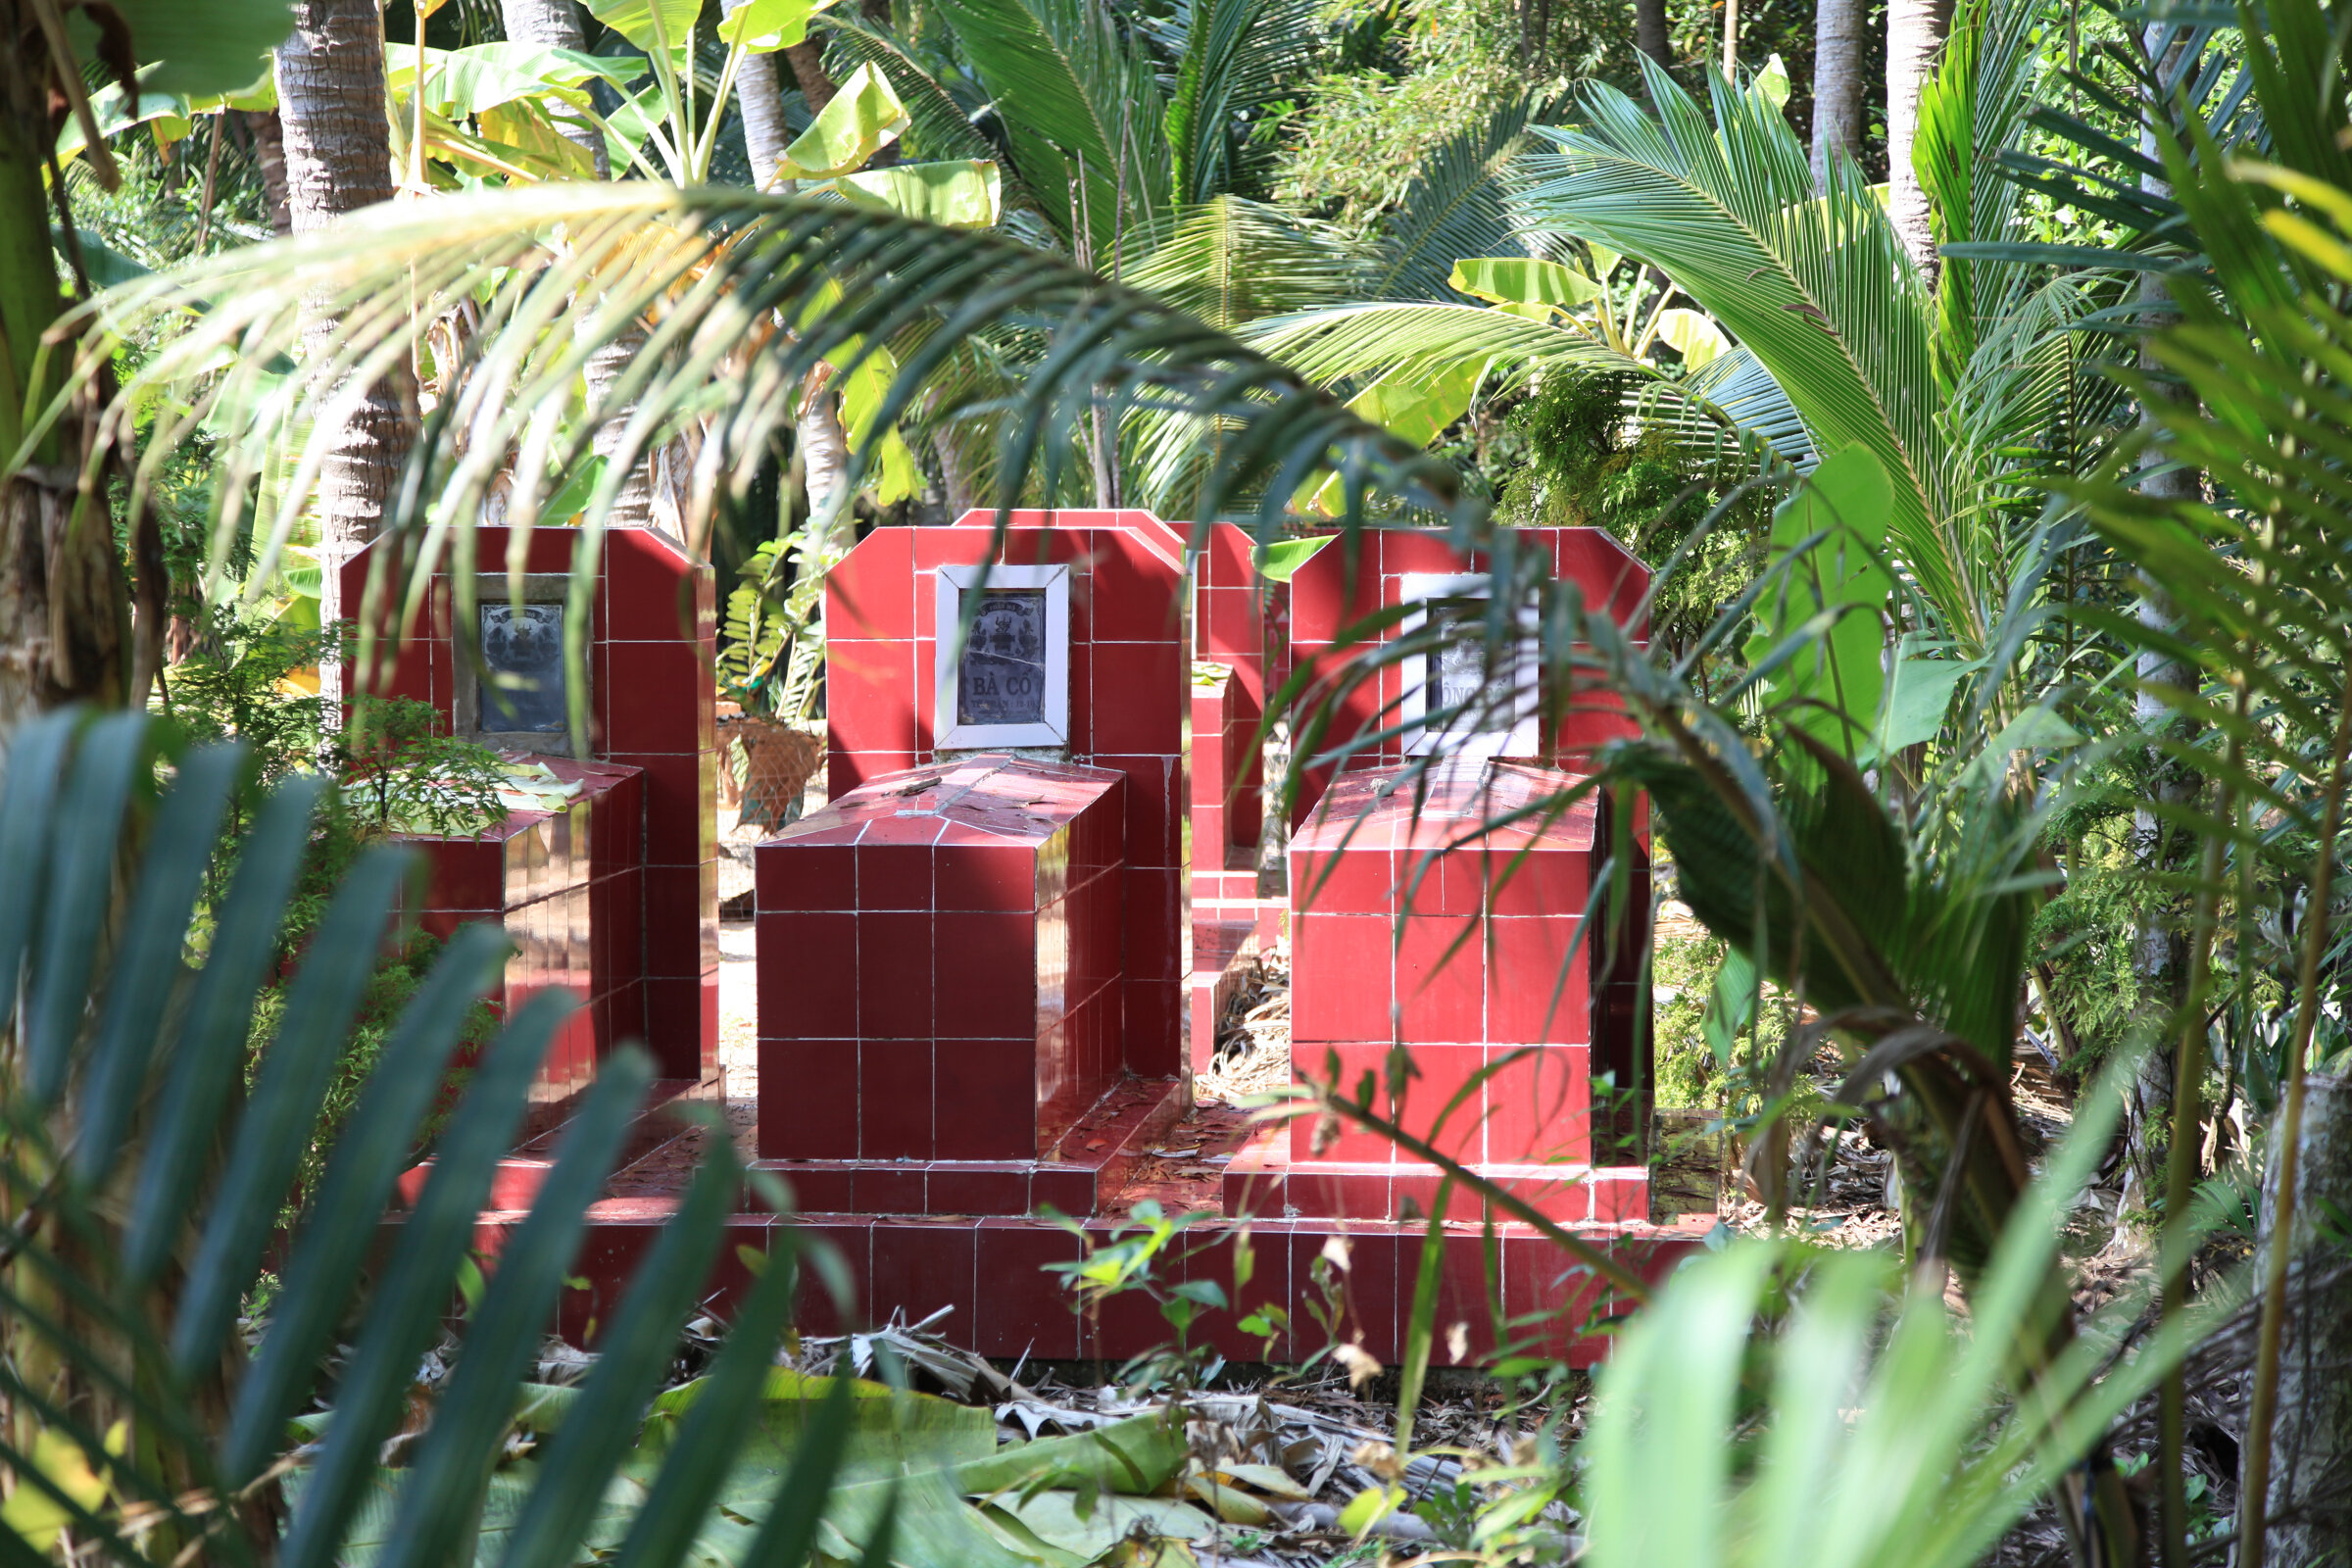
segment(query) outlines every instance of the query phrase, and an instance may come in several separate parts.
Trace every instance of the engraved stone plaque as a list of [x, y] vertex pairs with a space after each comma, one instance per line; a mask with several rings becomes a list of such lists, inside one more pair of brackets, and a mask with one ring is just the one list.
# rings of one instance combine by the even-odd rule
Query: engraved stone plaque
[[527, 603], [519, 606], [505, 601], [480, 605], [480, 645], [489, 674], [514, 677], [515, 685], [507, 685], [485, 675], [480, 687], [479, 723], [481, 730], [494, 733], [560, 733], [566, 728], [566, 701], [563, 648], [564, 606], [552, 603]]
[[1484, 600], [1455, 600], [1432, 603], [1431, 613], [1450, 630], [1458, 628], [1463, 640], [1446, 642], [1436, 652], [1437, 678], [1433, 683], [1432, 708], [1452, 712], [1444, 727], [1453, 732], [1475, 732], [1494, 725], [1498, 717], [1506, 727], [1512, 716], [1515, 682], [1512, 669], [1518, 651], [1515, 641], [1504, 645], [1503, 669], [1489, 673], [1488, 649], [1477, 629], [1488, 609]]
[[1031, 724], [1045, 719], [1048, 598], [1043, 588], [1011, 589], [989, 588], [983, 594], [957, 669], [956, 702], [958, 722], [971, 725]]

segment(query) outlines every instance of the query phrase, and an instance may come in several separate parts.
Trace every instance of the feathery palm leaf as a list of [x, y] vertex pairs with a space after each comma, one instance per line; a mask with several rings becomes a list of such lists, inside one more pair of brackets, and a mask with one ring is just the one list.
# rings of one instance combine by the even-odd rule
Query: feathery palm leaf
[[1586, 93], [1589, 129], [1536, 128], [1560, 151], [1529, 160], [1536, 182], [1520, 200], [1530, 218], [1656, 265], [1771, 369], [1821, 451], [1864, 445], [1895, 480], [1889, 538], [1930, 603], [1952, 621], [1946, 632], [1972, 643], [1984, 637], [1980, 568], [1968, 542], [1947, 526], [1950, 505], [1932, 342], [1932, 304], [1881, 206], [1852, 163], [1833, 161], [1826, 190], [1817, 192], [1806, 151], [1769, 98], [1711, 80], [1714, 125], [1681, 87], [1652, 64], [1643, 71], [1660, 118], [1653, 121], [1621, 92], [1596, 86]]
[[[307, 775], [275, 788], [233, 848], [222, 832], [249, 764], [236, 746], [186, 750], [146, 714], [64, 711], [31, 720], [12, 734], [0, 817], [0, 878], [13, 892], [0, 921], [9, 1137], [0, 1157], [15, 1247], [0, 1268], [0, 1378], [14, 1416], [0, 1449], [22, 1487], [52, 1493], [75, 1541], [116, 1560], [330, 1563], [385, 1494], [382, 1446], [413, 1420], [412, 1380], [449, 1310], [500, 1160], [514, 1146], [544, 1053], [572, 1003], [559, 990], [534, 997], [482, 1051], [433, 1146], [430, 1175], [376, 1272], [368, 1267], [398, 1177], [412, 1164], [476, 1001], [505, 960], [503, 934], [471, 925], [453, 938], [394, 1024], [314, 1192], [290, 1191], [412, 868], [407, 851], [368, 849], [336, 888], [318, 928], [285, 977], [279, 1025], [247, 1086], [247, 1044], [261, 992], [278, 980], [278, 946], [322, 786]], [[652, 1075], [649, 1058], [625, 1049], [589, 1088], [546, 1180], [478, 1302], [461, 1355], [389, 1502], [411, 1557], [462, 1561], [523, 1378]], [[717, 1249], [743, 1174], [723, 1139], [623, 1300], [578, 1399], [609, 1431], [632, 1432], [662, 1381]], [[627, 1444], [566, 1445], [542, 1465], [514, 1560], [568, 1563]], [[765, 1364], [790, 1305], [798, 1233], [781, 1227], [765, 1287], [744, 1307], [730, 1351]], [[287, 1199], [304, 1203], [253, 1351], [238, 1332]], [[332, 1421], [318, 1445], [290, 1456], [286, 1428], [318, 1393], [339, 1340], [352, 1347], [335, 1373]], [[48, 1484], [61, 1450], [109, 1480], [113, 1502]], [[196, 937], [205, 868], [233, 850], [234, 870]], [[679, 1562], [683, 1540], [641, 1560]], [[0, 1541], [32, 1561], [11, 1522]]]
[[1173, 192], [1179, 201], [1200, 203], [1235, 189], [1252, 122], [1271, 105], [1294, 92], [1312, 71], [1318, 49], [1321, 7], [1312, 0], [1180, 0], [1166, 24], [1144, 24], [1177, 59], [1164, 132], [1173, 157]]
[[1456, 262], [1465, 257], [1527, 255], [1517, 233], [1510, 203], [1513, 190], [1512, 165], [1544, 101], [1531, 94], [1494, 110], [1483, 123], [1465, 126], [1435, 147], [1415, 172], [1395, 212], [1384, 219], [1379, 239], [1381, 258], [1360, 288], [1361, 297], [1375, 299], [1450, 300], [1456, 296], [1447, 282]]
[[938, 10], [992, 97], [1013, 163], [1062, 243], [1106, 258], [1127, 224], [1151, 220], [1166, 210], [1175, 184], [1165, 125], [1167, 113], [1147, 49], [1123, 32], [1110, 11], [1088, 0], [943, 0]]
[[[106, 364], [113, 343], [166, 315], [200, 312], [130, 378], [109, 416], [118, 439], [152, 388], [173, 386], [191, 398], [175, 420], [162, 420], [142, 459], [144, 475], [202, 422], [218, 433], [222, 470], [217, 560], [233, 534], [248, 484], [289, 467], [259, 529], [264, 576], [287, 539], [318, 460], [325, 408], [416, 351], [437, 318], [466, 305], [494, 327], [471, 337], [409, 466], [395, 549], [379, 551], [370, 593], [402, 590], [403, 614], [416, 614], [437, 559], [455, 553], [463, 625], [471, 623], [472, 517], [494, 477], [511, 468], [514, 524], [534, 524], [537, 498], [587, 456], [597, 423], [626, 409], [622, 440], [586, 507], [592, 540], [629, 465], [691, 420], [706, 432], [689, 520], [698, 539], [722, 486], [748, 486], [773, 430], [791, 418], [797, 386], [821, 362], [848, 371], [890, 344], [900, 368], [870, 430], [890, 429], [922, 393], [931, 371], [978, 334], [1020, 327], [1043, 344], [1004, 420], [1004, 472], [1053, 483], [1073, 444], [1071, 427], [1098, 400], [1219, 420], [1218, 453], [1175, 510], [1205, 516], [1256, 494], [1272, 527], [1285, 496], [1319, 467], [1342, 466], [1418, 506], [1466, 520], [1473, 511], [1449, 468], [1346, 410], [1288, 369], [1156, 300], [998, 236], [942, 229], [891, 215], [748, 191], [630, 183], [565, 185], [376, 209], [329, 232], [240, 252], [100, 298], [78, 319], [93, 330], [75, 365], [84, 383]], [[564, 422], [586, 356], [648, 318], [648, 343], [598, 409]], [[325, 301], [340, 317], [330, 343], [291, 374], [311, 311]], [[573, 592], [588, 590], [586, 554]]]

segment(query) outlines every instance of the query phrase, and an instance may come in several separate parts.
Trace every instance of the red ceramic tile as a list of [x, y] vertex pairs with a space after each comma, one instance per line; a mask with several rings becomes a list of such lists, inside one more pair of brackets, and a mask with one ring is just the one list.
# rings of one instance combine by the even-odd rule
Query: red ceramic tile
[[1182, 1000], [1177, 982], [1171, 981], [1129, 981], [1124, 983], [1124, 1035], [1118, 1042], [1126, 1070], [1145, 1078], [1172, 1078], [1183, 1070], [1186, 1045], [1181, 1014]]
[[[1349, 1232], [1344, 1222], [1301, 1222], [1291, 1229], [1290, 1269], [1294, 1298], [1299, 1303], [1294, 1310], [1292, 1353], [1307, 1355], [1329, 1344], [1325, 1331], [1303, 1307], [1307, 1299], [1323, 1301], [1327, 1285], [1346, 1310], [1339, 1325], [1342, 1342], [1355, 1342], [1384, 1362], [1393, 1360], [1397, 1321], [1397, 1237], [1380, 1230]], [[1326, 1248], [1345, 1252], [1348, 1267], [1341, 1268], [1326, 1258]]]
[[[683, 640], [696, 632], [697, 598], [691, 584], [697, 572], [672, 547], [648, 531], [612, 529], [603, 536], [607, 612], [606, 638], [624, 641]], [[543, 537], [561, 545], [564, 536], [557, 530], [534, 530], [534, 555]], [[493, 559], [486, 533], [477, 547], [484, 561]], [[551, 562], [547, 566], [533, 565], [533, 570], [567, 570], [569, 564]], [[496, 559], [504, 559], [504, 541], [499, 542]]]
[[877, 1225], [873, 1238], [873, 1271], [870, 1311], [873, 1322], [887, 1322], [897, 1312], [908, 1323], [920, 1321], [945, 1307], [951, 1310], [945, 1322], [959, 1326], [972, 1322], [976, 1301], [976, 1250], [974, 1232], [967, 1224]]
[[1046, 1165], [1037, 1168], [1031, 1178], [1031, 1201], [1034, 1212], [1050, 1208], [1060, 1214], [1081, 1217], [1095, 1212], [1097, 1199], [1097, 1185], [1094, 1170], [1085, 1167]]
[[644, 924], [645, 871], [633, 868], [609, 879], [603, 886], [607, 889], [603, 909], [612, 975], [616, 984], [645, 974]]
[[927, 1211], [941, 1214], [1019, 1216], [1029, 1212], [1029, 1166], [1020, 1162], [970, 1162], [935, 1161], [930, 1165], [926, 1180]]
[[844, 913], [762, 914], [759, 917], [759, 1000], [760, 1024], [771, 1036], [798, 1035], [821, 1038], [856, 1038], [858, 1034], [858, 917]]
[[994, 1356], [1066, 1359], [1079, 1354], [1079, 1323], [1059, 1275], [1046, 1272], [1048, 1263], [1078, 1261], [1083, 1253], [1076, 1238], [1048, 1223], [983, 1219], [971, 1232], [976, 1241], [976, 1275], [990, 1287], [978, 1292], [970, 1326], [976, 1350]]
[[1170, 868], [1180, 863], [1182, 823], [1186, 805], [1173, 755], [1153, 756], [1096, 753], [1095, 764], [1125, 773], [1123, 844], [1115, 841], [1099, 846], [1129, 864]]
[[1514, 1344], [1533, 1353], [1566, 1357], [1571, 1346], [1604, 1324], [1610, 1308], [1605, 1292], [1590, 1268], [1565, 1254], [1549, 1240], [1534, 1233], [1518, 1232], [1504, 1235], [1504, 1300], [1510, 1336]]
[[1294, 908], [1312, 911], [1385, 914], [1392, 909], [1392, 892], [1395, 881], [1392, 853], [1385, 848], [1314, 853], [1297, 852], [1291, 858], [1290, 876]]
[[[801, 1333], [818, 1336], [836, 1335], [863, 1323], [866, 1301], [870, 1294], [872, 1221], [863, 1218], [832, 1217], [796, 1222], [795, 1230], [807, 1254], [800, 1271], [800, 1287], [794, 1320]], [[830, 1251], [848, 1282], [849, 1299], [837, 1298], [830, 1282], [833, 1272], [814, 1266], [814, 1255], [821, 1250]]]
[[1573, 921], [1583, 914], [1586, 905], [1586, 856], [1575, 851], [1543, 849], [1522, 854], [1500, 850], [1462, 856], [1459, 879], [1474, 896], [1483, 882], [1494, 914], [1517, 916], [1554, 916]]
[[911, 643], [848, 641], [828, 643], [826, 682], [828, 745], [838, 752], [910, 752], [916, 747], [915, 726], [916, 649]]
[[714, 985], [707, 988], [701, 977], [650, 977], [644, 982], [646, 999], [646, 1045], [655, 1058], [661, 1077], [701, 1078], [707, 1054], [715, 1047]]
[[1496, 1044], [1584, 1043], [1589, 1037], [1587, 970], [1590, 957], [1581, 949], [1570, 958], [1577, 922], [1559, 917], [1499, 917], [1489, 922], [1494, 948], [1489, 1039]]
[[934, 1152], [933, 1046], [929, 1040], [881, 1040], [866, 1038], [859, 1041], [859, 1157], [869, 1160], [928, 1159]]
[[[1374, 1086], [1372, 1105], [1384, 1117], [1390, 1108], [1385, 1086], [1388, 1047], [1369, 1044], [1317, 1045], [1298, 1044], [1293, 1050], [1294, 1075], [1298, 1080], [1330, 1083], [1336, 1054], [1340, 1093], [1350, 1100], [1357, 1098], [1366, 1073], [1371, 1074]], [[1317, 1117], [1303, 1116], [1289, 1123], [1291, 1159], [1301, 1164], [1319, 1158], [1375, 1163], [1391, 1163], [1395, 1151], [1385, 1138], [1343, 1117], [1338, 1120], [1335, 1132], [1319, 1155], [1314, 1149]]]
[[714, 839], [714, 828], [708, 820], [710, 803], [705, 800], [703, 759], [693, 754], [658, 756], [640, 755], [631, 760], [643, 768], [646, 785], [644, 863], [658, 865], [701, 864]]
[[855, 1039], [760, 1039], [757, 1048], [761, 1084], [790, 1085], [789, 1095], [763, 1095], [760, 1101], [759, 1156], [768, 1159], [848, 1159], [858, 1154], [858, 1051]]
[[935, 906], [932, 884], [934, 852], [928, 843], [903, 843], [873, 842], [870, 831], [867, 839], [860, 842], [856, 851], [857, 907], [863, 910], [927, 911]]
[[936, 1156], [943, 1159], [979, 1160], [1034, 1158], [1037, 1152], [1035, 1041], [1022, 1038], [998, 1040], [945, 1039], [938, 1044], [933, 1071], [937, 1106]]
[[1124, 876], [1125, 935], [1124, 973], [1131, 979], [1176, 979], [1180, 969], [1180, 895], [1185, 879], [1180, 871], [1131, 867]]
[[933, 1034], [933, 916], [926, 912], [867, 912], [857, 916], [858, 958], [858, 1034], [866, 1040], [928, 1038]]
[[1401, 1012], [1402, 1038], [1409, 1042], [1476, 1042], [1484, 1039], [1487, 964], [1480, 921], [1417, 916], [1404, 919], [1396, 956], [1396, 993]]
[[851, 753], [835, 748], [827, 754], [827, 798], [836, 801], [868, 782], [910, 769], [916, 764], [916, 754], [910, 750]]
[[1309, 1163], [1293, 1169], [1286, 1182], [1286, 1207], [1301, 1217], [1384, 1220], [1390, 1217], [1392, 1201], [1388, 1169], [1357, 1166], [1340, 1170]]
[[646, 1004], [643, 980], [631, 980], [616, 987], [610, 999], [612, 1044], [643, 1044], [646, 1038]]
[[1029, 1036], [1036, 1028], [1039, 998], [1038, 921], [1026, 913], [941, 913], [934, 916], [938, 1035], [962, 1038]]
[[938, 854], [935, 868], [935, 906], [942, 910], [998, 910], [1028, 911], [1035, 906], [1039, 871], [1037, 852], [1028, 847], [1007, 845], [959, 845], [943, 847]]
[[1484, 1067], [1486, 1048], [1478, 1045], [1414, 1043], [1407, 1046], [1415, 1075], [1409, 1082], [1400, 1125], [1450, 1156], [1470, 1163], [1479, 1160], [1483, 1148], [1482, 1122], [1487, 1105], [1480, 1075]]
[[645, 964], [648, 975], [699, 974], [706, 965], [703, 948], [703, 892], [699, 876], [677, 873], [668, 868], [658, 868], [647, 875], [645, 889]]
[[912, 536], [907, 530], [888, 526], [871, 531], [826, 578], [826, 622], [842, 636], [882, 640], [912, 638], [918, 586], [913, 567]]
[[[786, 1181], [797, 1213], [845, 1213], [855, 1211], [855, 1173], [848, 1164], [834, 1165], [810, 1165], [776, 1172]], [[854, 1139], [854, 1123], [850, 1129]]]
[[755, 867], [758, 880], [757, 904], [760, 910], [848, 910], [856, 907], [856, 852], [847, 845], [799, 845], [786, 841], [760, 847], [755, 853]]
[[1294, 1038], [1301, 1042], [1344, 1041], [1386, 1041], [1390, 1035], [1391, 922], [1384, 917], [1309, 913], [1295, 920], [1296, 941], [1293, 963]]
[[674, 754], [691, 752], [709, 743], [705, 727], [713, 693], [713, 676], [693, 645], [674, 641], [626, 644], [626, 655], [614, 654], [606, 701], [606, 749], [616, 754]]
[[1176, 642], [1097, 642], [1092, 645], [1093, 751], [1101, 755], [1176, 753], [1181, 740], [1181, 707], [1188, 699], [1186, 662]]
[[1591, 1105], [1588, 1053], [1581, 1047], [1518, 1048], [1494, 1046], [1485, 1048], [1487, 1063], [1494, 1068], [1487, 1081], [1487, 1159], [1494, 1162], [1589, 1161], [1592, 1154]]
[[903, 1162], [860, 1165], [856, 1176], [856, 1197], [859, 1211], [876, 1214], [906, 1215], [925, 1213], [926, 1169], [923, 1160], [910, 1160]]

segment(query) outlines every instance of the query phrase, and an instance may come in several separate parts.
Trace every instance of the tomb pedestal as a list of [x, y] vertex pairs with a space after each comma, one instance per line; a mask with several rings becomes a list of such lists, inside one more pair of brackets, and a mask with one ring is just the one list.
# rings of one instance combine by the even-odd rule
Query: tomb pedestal
[[[1432, 770], [1420, 801], [1405, 766], [1366, 760], [1341, 771], [1291, 844], [1293, 1072], [1354, 1093], [1367, 1075], [1382, 1087], [1373, 1104], [1406, 1131], [1564, 1223], [1647, 1220], [1646, 1166], [1609, 1163], [1616, 1145], [1612, 1096], [1640, 1094], [1632, 1073], [1596, 1080], [1595, 1059], [1630, 1058], [1632, 1042], [1609, 1038], [1635, 1021], [1629, 1007], [1610, 1015], [1594, 1004], [1620, 986], [1602, 918], [1578, 938], [1610, 840], [1595, 800], [1481, 833], [1479, 823], [1558, 800], [1577, 780], [1549, 769], [1506, 762], [1462, 763]], [[1404, 1221], [1433, 1211], [1441, 1168], [1344, 1122], [1334, 1131], [1305, 1118], [1258, 1139], [1230, 1164], [1224, 1180], [1228, 1211]], [[1620, 920], [1619, 949], [1630, 958], [1649, 903], [1646, 862], [1629, 876], [1632, 920]], [[1413, 1073], [1399, 1104], [1388, 1092], [1390, 1053], [1398, 1041], [1409, 1048]], [[1448, 1217], [1476, 1218], [1479, 1201], [1456, 1195]]]
[[[431, 704], [450, 732], [593, 779], [616, 769], [634, 780], [626, 789], [595, 784], [590, 818], [610, 846], [585, 891], [577, 935], [568, 912], [560, 944], [550, 905], [545, 931], [522, 926], [525, 967], [563, 973], [593, 1018], [596, 1060], [623, 1039], [644, 1043], [663, 1079], [716, 1088], [718, 1077], [714, 590], [711, 569], [652, 529], [620, 528], [605, 532], [590, 604], [588, 667], [589, 756], [574, 760], [563, 716], [560, 660], [519, 658], [542, 685], [502, 702], [465, 656], [454, 628], [455, 585], [446, 559], [430, 580], [423, 612], [403, 638], [398, 612], [409, 570], [404, 539], [387, 537], [365, 546], [343, 568], [344, 603], [359, 608], [378, 559], [393, 591], [377, 628], [392, 656], [373, 691]], [[474, 530], [479, 632], [494, 656], [513, 660], [559, 645], [577, 532], [550, 525], [532, 530], [526, 550], [522, 620], [518, 624], [505, 568], [513, 536], [505, 526]], [[473, 856], [455, 840], [435, 847], [426, 908], [502, 918], [511, 897], [531, 907], [528, 880], [490, 899]], [[612, 974], [633, 977], [603, 990], [529, 955], [570, 951], [575, 943], [587, 952], [608, 951]], [[584, 1084], [594, 1063], [552, 1053], [543, 1089], [558, 1099]], [[501, 846], [540, 835], [537, 827], [487, 835]]]
[[1112, 770], [987, 754], [879, 776], [758, 847], [760, 1054], [760, 1153], [809, 1208], [884, 1213], [1027, 1214], [1040, 1204], [1089, 1215], [1117, 1185], [1139, 1140], [1153, 1135], [1183, 1111], [1178, 1082], [1134, 1080], [1124, 1070], [1121, 1049], [1125, 777]]

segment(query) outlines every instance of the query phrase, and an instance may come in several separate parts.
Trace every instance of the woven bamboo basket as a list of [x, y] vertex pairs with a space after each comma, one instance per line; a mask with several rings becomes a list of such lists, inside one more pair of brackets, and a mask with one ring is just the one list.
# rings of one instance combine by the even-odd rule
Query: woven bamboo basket
[[722, 768], [722, 797], [739, 774], [741, 780], [737, 802], [739, 823], [776, 829], [798, 817], [806, 785], [825, 760], [822, 737], [797, 730], [766, 716], [740, 712], [720, 716], [721, 732], [729, 747], [728, 765]]

